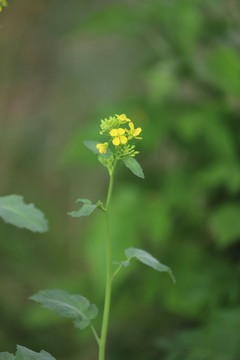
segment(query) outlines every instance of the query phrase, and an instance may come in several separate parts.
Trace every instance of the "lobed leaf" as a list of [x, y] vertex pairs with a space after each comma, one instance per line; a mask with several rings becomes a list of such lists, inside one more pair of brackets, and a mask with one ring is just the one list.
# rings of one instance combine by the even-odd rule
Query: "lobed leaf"
[[55, 360], [55, 358], [53, 357], [48, 353], [42, 350], [41, 349], [40, 353], [35, 352], [25, 347], [18, 345], [17, 346], [17, 351], [16, 353], [15, 360]]
[[144, 174], [142, 169], [140, 165], [135, 158], [131, 157], [123, 157], [122, 160], [126, 167], [129, 168], [132, 173], [137, 176], [144, 179]]
[[17, 351], [16, 353], [15, 360], [55, 360], [55, 358], [53, 357], [48, 353], [42, 350], [41, 349], [40, 353], [35, 352], [25, 347], [18, 345], [17, 346]]
[[16, 226], [20, 228], [24, 228], [30, 230], [34, 232], [46, 232], [48, 229], [48, 223], [43, 214], [39, 209], [35, 208], [33, 204], [25, 204], [22, 196], [16, 195], [7, 195], [9, 196], [0, 197], [0, 216], [5, 222]]
[[127, 261], [123, 262], [122, 261], [123, 266], [126, 266], [130, 264], [130, 259], [135, 258], [146, 265], [147, 265], [158, 271], [163, 272], [168, 272], [172, 279], [174, 283], [176, 282], [175, 278], [171, 270], [168, 266], [164, 265], [161, 263], [149, 253], [141, 249], [133, 248], [129, 248], [125, 250], [125, 253], [127, 257]]
[[90, 304], [88, 300], [84, 297], [79, 295], [71, 295], [65, 291], [59, 290], [43, 290], [35, 294], [29, 298], [40, 303], [42, 306], [51, 310], [63, 317], [70, 318], [74, 319], [74, 326], [80, 329], [83, 329], [89, 325], [91, 320], [97, 316], [98, 312], [96, 305]]

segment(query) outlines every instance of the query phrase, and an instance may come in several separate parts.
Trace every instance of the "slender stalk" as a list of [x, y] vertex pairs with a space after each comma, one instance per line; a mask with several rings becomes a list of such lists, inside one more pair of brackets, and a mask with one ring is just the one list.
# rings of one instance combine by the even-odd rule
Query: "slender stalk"
[[122, 268], [123, 266], [121, 263], [113, 274], [112, 277], [112, 281], [114, 278]]
[[100, 341], [100, 340], [98, 335], [94, 327], [94, 326], [91, 325], [91, 329], [96, 340], [99, 345]]
[[105, 300], [103, 317], [101, 333], [101, 337], [99, 343], [99, 360], [105, 360], [105, 353], [107, 334], [108, 329], [109, 317], [111, 297], [111, 290], [112, 270], [112, 266], [111, 243], [110, 239], [109, 220], [109, 207], [111, 199], [114, 179], [114, 172], [116, 163], [114, 163], [112, 171], [110, 175], [110, 180], [107, 198], [105, 216], [106, 214], [106, 279]]

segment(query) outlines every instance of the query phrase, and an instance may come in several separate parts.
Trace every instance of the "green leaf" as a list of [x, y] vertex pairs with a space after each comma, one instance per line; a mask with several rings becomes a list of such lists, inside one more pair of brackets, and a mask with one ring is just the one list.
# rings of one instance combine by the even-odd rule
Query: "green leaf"
[[97, 316], [98, 312], [96, 305], [90, 304], [88, 300], [84, 297], [79, 295], [70, 295], [69, 293], [59, 290], [43, 290], [29, 298], [37, 302], [40, 302], [42, 306], [51, 310], [63, 317], [69, 318], [73, 318], [75, 327], [83, 329], [89, 325], [91, 320]]
[[139, 177], [144, 179], [144, 174], [142, 169], [139, 163], [132, 157], [126, 157], [122, 158], [122, 160], [126, 167], [128, 167], [132, 173]]
[[17, 351], [16, 353], [15, 360], [55, 360], [55, 358], [53, 357], [48, 353], [42, 350], [41, 349], [40, 353], [35, 352], [25, 347], [18, 345], [17, 346]]
[[1, 352], [0, 355], [0, 360], [14, 360], [15, 358], [15, 356], [14, 355], [7, 352]]
[[25, 347], [18, 345], [17, 344], [17, 349], [16, 356], [7, 352], [4, 352], [0, 353], [0, 360], [45, 360], [55, 360], [55, 358], [53, 357], [48, 353], [42, 350], [41, 349], [40, 353], [35, 352]]
[[125, 266], [129, 264], [131, 259], [134, 258], [138, 259], [141, 262], [147, 265], [160, 272], [168, 272], [172, 279], [175, 284], [176, 281], [174, 276], [172, 273], [171, 269], [167, 266], [162, 264], [155, 258], [152, 255], [145, 251], [141, 249], [133, 248], [129, 248], [125, 250], [125, 253], [127, 257], [127, 261], [121, 263]]
[[96, 204], [92, 204], [86, 205], [84, 204], [82, 207], [82, 208], [77, 211], [68, 212], [67, 214], [72, 217], [74, 217], [89, 216], [97, 207], [97, 205]]
[[112, 154], [111, 150], [108, 147], [106, 152], [105, 154], [101, 154], [101, 156], [97, 148], [96, 147], [97, 144], [100, 144], [100, 142], [96, 141], [89, 141], [85, 140], [84, 142], [83, 140], [84, 145], [93, 152], [93, 153], [98, 155], [102, 157], [109, 158]]
[[18, 195], [7, 195], [9, 196], [0, 197], [0, 215], [6, 223], [12, 224], [20, 228], [24, 228], [30, 230], [34, 232], [46, 232], [48, 229], [48, 223], [43, 214], [40, 210], [36, 209], [33, 204], [28, 204], [28, 205], [23, 202], [23, 197]]

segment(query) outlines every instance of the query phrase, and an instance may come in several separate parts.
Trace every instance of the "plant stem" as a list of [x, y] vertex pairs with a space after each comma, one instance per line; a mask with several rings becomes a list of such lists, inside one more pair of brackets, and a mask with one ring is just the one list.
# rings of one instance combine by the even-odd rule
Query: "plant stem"
[[106, 214], [106, 279], [105, 300], [103, 317], [101, 333], [101, 337], [99, 343], [99, 360], [105, 360], [105, 353], [107, 334], [109, 318], [110, 307], [111, 297], [111, 290], [112, 270], [112, 266], [111, 243], [110, 239], [109, 220], [109, 207], [111, 199], [114, 177], [114, 173], [116, 161], [113, 166], [113, 169], [110, 175], [110, 180], [107, 198], [105, 216]]

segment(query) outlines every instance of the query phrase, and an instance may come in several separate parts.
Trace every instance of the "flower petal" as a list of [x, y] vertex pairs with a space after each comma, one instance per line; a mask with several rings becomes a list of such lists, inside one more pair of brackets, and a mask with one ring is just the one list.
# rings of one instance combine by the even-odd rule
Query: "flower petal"
[[132, 132], [134, 129], [134, 125], [131, 121], [129, 124], [129, 126]]
[[114, 137], [114, 136], [118, 136], [118, 129], [113, 129], [110, 131], [110, 135]]
[[118, 146], [120, 144], [120, 140], [119, 137], [115, 137], [112, 141], [112, 143], [116, 146]]
[[143, 130], [140, 128], [136, 128], [138, 129], [135, 129], [133, 133], [134, 137], [138, 136], [141, 132]]
[[125, 129], [121, 128], [119, 128], [118, 131], [118, 135], [120, 135], [120, 136], [124, 134], [125, 133]]
[[128, 141], [126, 136], [120, 136], [120, 140], [122, 144], [126, 144], [127, 142]]

